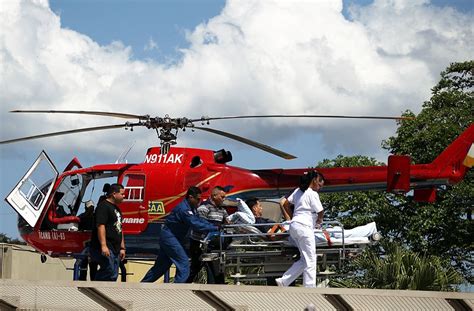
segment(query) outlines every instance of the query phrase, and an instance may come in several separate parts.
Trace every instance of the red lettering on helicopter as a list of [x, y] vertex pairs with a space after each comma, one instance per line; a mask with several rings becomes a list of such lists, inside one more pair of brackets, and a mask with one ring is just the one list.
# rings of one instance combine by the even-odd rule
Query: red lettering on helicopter
[[143, 218], [123, 218], [122, 223], [127, 224], [143, 224], [145, 221], [145, 219]]
[[43, 240], [65, 240], [65, 234], [62, 232], [57, 232], [47, 231], [45, 232], [39, 231], [39, 238]]
[[182, 160], [183, 154], [164, 154], [166, 155], [160, 154], [149, 154], [145, 156], [145, 160], [144, 163], [148, 163], [153, 164], [153, 163], [164, 164], [170, 164], [168, 163], [174, 164], [178, 163], [181, 164]]

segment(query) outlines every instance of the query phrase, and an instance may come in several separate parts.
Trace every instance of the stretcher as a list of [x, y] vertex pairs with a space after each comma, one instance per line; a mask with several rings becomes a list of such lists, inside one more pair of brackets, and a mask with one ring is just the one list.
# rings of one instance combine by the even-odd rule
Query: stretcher
[[[247, 282], [257, 283], [262, 281], [272, 285], [274, 278], [279, 277], [299, 258], [299, 251], [289, 236], [288, 230], [289, 226], [288, 222], [283, 223], [227, 225], [222, 227], [218, 236], [210, 234], [201, 242], [203, 254], [201, 259], [219, 267], [219, 271], [224, 273], [234, 279], [234, 283]], [[379, 240], [381, 236], [378, 232], [374, 222], [352, 229], [344, 229], [343, 225], [336, 221], [323, 222], [322, 229], [315, 229], [316, 251], [318, 259], [318, 277], [325, 279], [330, 275], [339, 275], [344, 263], [360, 254], [365, 247]], [[263, 226], [272, 226], [271, 231], [264, 233], [258, 229]]]

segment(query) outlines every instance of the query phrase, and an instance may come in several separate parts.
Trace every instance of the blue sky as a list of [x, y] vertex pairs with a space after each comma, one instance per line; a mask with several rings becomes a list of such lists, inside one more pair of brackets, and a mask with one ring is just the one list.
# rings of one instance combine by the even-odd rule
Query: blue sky
[[[163, 62], [179, 57], [179, 49], [188, 46], [185, 37], [185, 32], [190, 30], [200, 23], [205, 22], [210, 18], [219, 14], [225, 5], [225, 0], [203, 0], [199, 1], [183, 0], [134, 0], [119, 0], [115, 1], [107, 0], [74, 0], [70, 1], [58, 0], [51, 0], [50, 5], [52, 10], [60, 15], [63, 26], [87, 35], [100, 44], [105, 45], [115, 40], [120, 40], [126, 45], [133, 46], [133, 57], [137, 59], [155, 59]], [[473, 12], [474, 6], [471, 0], [436, 0], [430, 2], [440, 8], [448, 6], [453, 7], [464, 12]], [[349, 9], [350, 5], [361, 5], [366, 6], [372, 3], [372, 0], [344, 0], [343, 12], [346, 18], [350, 18]], [[157, 44], [157, 48], [151, 49], [145, 48], [151, 39]]]
[[[133, 46], [133, 57], [137, 59], [155, 59], [161, 61], [176, 58], [179, 48], [186, 47], [185, 32], [192, 29], [197, 25], [218, 14], [225, 5], [225, 1], [212, 0], [200, 1], [179, 0], [155, 1], [148, 0], [128, 1], [121, 0], [117, 1], [104, 0], [96, 1], [89, 0], [83, 1], [60, 1], [54, 0], [50, 2], [52, 10], [60, 14], [63, 26], [86, 34], [102, 45], [106, 45], [115, 40], [120, 40], [126, 45]], [[157, 44], [157, 48], [147, 48], [151, 39]]]
[[[6, 112], [13, 109], [56, 109], [113, 111], [161, 116], [190, 117], [253, 114], [307, 113], [312, 114], [397, 115], [408, 108], [419, 113], [423, 101], [428, 99], [441, 71], [451, 62], [472, 58], [473, 42], [473, 1], [382, 0], [376, 1], [337, 0], [305, 1], [111, 1], [5, 1], [0, 8], [0, 70], [1, 134], [1, 140], [59, 130], [116, 123], [100, 117], [82, 118], [72, 117], [13, 115]], [[304, 167], [313, 166], [320, 160], [341, 155], [363, 154], [385, 161], [387, 153], [380, 149], [380, 142], [396, 132], [396, 123], [383, 121], [272, 121], [266, 122], [212, 122], [211, 126], [256, 140], [297, 155], [299, 159], [289, 162], [228, 140], [199, 133], [181, 133], [179, 145], [217, 150], [225, 147], [234, 154], [233, 165], [251, 168]], [[60, 170], [76, 155], [85, 166], [115, 161], [122, 151], [135, 142], [135, 146], [128, 157], [129, 162], [141, 162], [147, 147], [157, 144], [155, 134], [143, 129], [136, 129], [134, 133], [120, 132], [120, 143], [113, 143], [110, 132], [68, 136], [0, 146], [1, 173], [0, 196], [5, 197], [41, 151], [46, 150]], [[16, 238], [16, 213], [4, 202], [0, 207], [0, 231]]]

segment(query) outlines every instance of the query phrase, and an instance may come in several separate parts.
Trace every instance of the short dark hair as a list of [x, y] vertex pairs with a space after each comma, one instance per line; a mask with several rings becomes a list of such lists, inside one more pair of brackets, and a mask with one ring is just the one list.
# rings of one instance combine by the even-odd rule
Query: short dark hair
[[213, 189], [214, 192], [216, 190], [223, 191], [225, 192], [225, 191], [224, 187], [220, 186], [215, 186]]
[[247, 199], [245, 202], [246, 203], [248, 207], [252, 209], [257, 203], [259, 200], [259, 199], [254, 197], [254, 198]]
[[202, 193], [202, 192], [198, 187], [192, 186], [190, 187], [189, 187], [187, 191], [186, 196], [187, 197], [191, 196], [195, 198], [198, 197], [196, 196]]
[[123, 185], [118, 183], [114, 183], [113, 185], [112, 183], [108, 189], [107, 194], [108, 198], [109, 197], [115, 193], [119, 193], [121, 189], [124, 189], [124, 187]]

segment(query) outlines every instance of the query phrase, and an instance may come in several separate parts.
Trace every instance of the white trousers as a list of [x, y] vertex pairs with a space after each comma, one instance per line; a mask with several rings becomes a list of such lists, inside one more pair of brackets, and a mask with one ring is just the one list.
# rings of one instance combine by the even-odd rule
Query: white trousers
[[280, 279], [283, 286], [288, 286], [303, 273], [303, 283], [304, 287], [316, 287], [316, 270], [317, 262], [315, 238], [313, 230], [313, 227], [301, 224], [297, 222], [292, 222], [290, 226], [290, 235], [296, 244], [300, 252], [300, 259], [293, 264], [284, 274]]

